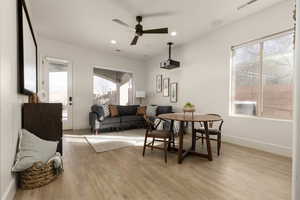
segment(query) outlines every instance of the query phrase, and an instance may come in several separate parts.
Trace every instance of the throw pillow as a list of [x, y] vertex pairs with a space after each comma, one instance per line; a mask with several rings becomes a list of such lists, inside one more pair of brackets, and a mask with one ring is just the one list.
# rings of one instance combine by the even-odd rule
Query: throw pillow
[[110, 115], [111, 117], [115, 117], [119, 116], [119, 112], [116, 105], [109, 105]]
[[58, 142], [54, 141], [48, 141], [41, 139], [28, 131], [24, 129], [22, 129], [19, 136], [19, 143], [18, 150], [15, 163], [12, 169], [13, 172], [19, 172], [29, 168], [36, 162], [40, 161], [44, 163], [48, 163], [47, 162], [51, 157], [55, 155], [57, 147]]
[[146, 113], [147, 106], [141, 106], [137, 108], [137, 113], [135, 114], [140, 115], [145, 115]]
[[139, 105], [129, 105], [125, 106], [117, 106], [119, 112], [119, 116], [135, 115], [136, 115], [137, 111], [137, 107], [138, 109]]
[[157, 106], [147, 106], [146, 111], [146, 115], [151, 117], [152, 116], [156, 116], [156, 114]]
[[108, 105], [102, 105], [103, 110], [104, 114], [104, 116], [105, 118], [110, 116], [110, 110]]

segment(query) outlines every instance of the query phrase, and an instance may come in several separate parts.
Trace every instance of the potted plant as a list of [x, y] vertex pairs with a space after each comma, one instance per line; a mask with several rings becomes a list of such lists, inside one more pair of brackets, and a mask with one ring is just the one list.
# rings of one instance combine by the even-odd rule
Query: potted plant
[[195, 112], [195, 107], [191, 102], [187, 102], [184, 106], [183, 111], [186, 112]]

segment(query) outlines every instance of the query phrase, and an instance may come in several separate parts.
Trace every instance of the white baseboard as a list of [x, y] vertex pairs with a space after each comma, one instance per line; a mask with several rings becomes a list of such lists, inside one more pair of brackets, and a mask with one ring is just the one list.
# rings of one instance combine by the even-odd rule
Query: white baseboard
[[15, 177], [9, 184], [1, 199], [2, 200], [13, 200], [16, 192], [17, 187], [16, 186], [16, 182]]
[[248, 147], [264, 151], [275, 154], [288, 157], [292, 157], [292, 149], [288, 147], [272, 144], [268, 143], [264, 143], [256, 140], [254, 140], [238, 137], [226, 135], [225, 134], [222, 138], [223, 141], [230, 143]]

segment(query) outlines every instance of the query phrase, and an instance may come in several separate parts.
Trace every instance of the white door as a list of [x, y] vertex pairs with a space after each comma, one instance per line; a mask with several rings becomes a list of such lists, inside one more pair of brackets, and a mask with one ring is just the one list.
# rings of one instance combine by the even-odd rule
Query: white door
[[44, 75], [42, 84], [47, 96], [46, 98], [48, 103], [62, 103], [63, 105], [62, 117], [63, 123], [63, 130], [73, 129], [72, 114], [72, 75], [72, 66], [70, 62], [64, 60], [49, 58], [48, 57], [44, 59], [43, 64]]

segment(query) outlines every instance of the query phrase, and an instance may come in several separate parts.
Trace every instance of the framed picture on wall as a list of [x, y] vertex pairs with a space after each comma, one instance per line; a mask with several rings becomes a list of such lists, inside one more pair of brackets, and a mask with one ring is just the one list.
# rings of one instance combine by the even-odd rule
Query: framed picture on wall
[[171, 83], [170, 86], [170, 102], [173, 103], [177, 103], [177, 95], [178, 83]]
[[162, 91], [162, 75], [157, 75], [156, 78], [156, 89], [157, 93], [161, 93]]
[[163, 96], [165, 97], [169, 97], [169, 78], [164, 78], [163, 81]]
[[28, 95], [36, 94], [38, 91], [37, 76], [37, 70], [38, 66], [37, 55], [38, 53], [37, 48], [37, 44], [32, 26], [26, 5], [24, 0], [18, 0], [18, 52], [19, 74], [19, 91], [21, 94]]

